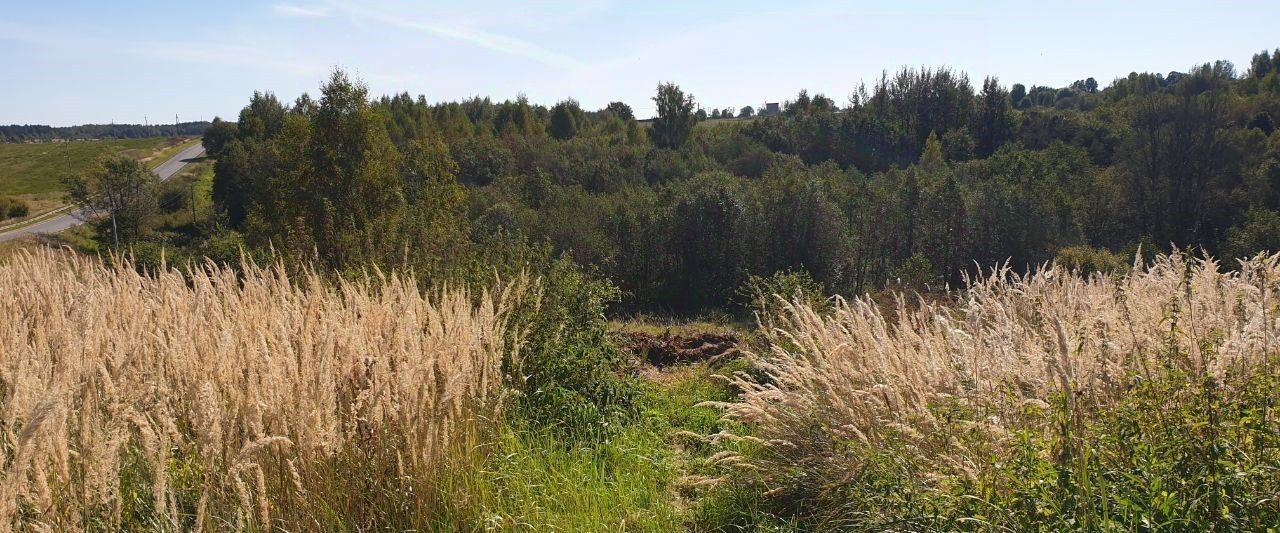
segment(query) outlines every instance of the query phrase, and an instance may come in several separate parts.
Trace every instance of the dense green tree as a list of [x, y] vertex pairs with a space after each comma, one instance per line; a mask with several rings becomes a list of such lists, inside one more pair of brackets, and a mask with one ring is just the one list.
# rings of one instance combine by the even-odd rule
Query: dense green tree
[[488, 136], [477, 136], [456, 141], [449, 145], [450, 154], [458, 167], [457, 176], [463, 183], [478, 186], [488, 185], [498, 178], [508, 175], [514, 170], [514, 155], [510, 149], [496, 138]]
[[128, 139], [183, 136], [201, 136], [211, 124], [201, 120], [200, 122], [184, 122], [176, 124], [91, 124], [63, 127], [53, 127], [45, 125], [0, 125], [0, 142], [55, 141], [89, 140], [96, 139]]
[[679, 148], [687, 141], [692, 132], [697, 120], [695, 113], [695, 102], [692, 95], [686, 95], [675, 83], [665, 83], [658, 86], [657, 94], [653, 99], [657, 109], [657, 115], [652, 124], [652, 139], [659, 148]]
[[617, 117], [625, 121], [630, 121], [635, 119], [635, 118], [632, 108], [624, 102], [616, 101], [609, 103], [604, 110], [612, 113]]
[[[212, 186], [212, 199], [216, 210], [224, 215], [232, 228], [241, 228], [247, 218], [250, 205], [255, 172], [267, 169], [258, 165], [264, 163], [258, 143], [241, 141], [240, 139], [232, 139], [215, 162], [215, 171]], [[255, 162], [254, 155], [260, 156]]]
[[1275, 124], [1271, 115], [1265, 111], [1260, 111], [1254, 115], [1248, 123], [1246, 127], [1257, 129], [1269, 136], [1275, 129]]
[[100, 158], [87, 173], [67, 176], [64, 181], [69, 199], [92, 219], [101, 219], [105, 232], [110, 234], [113, 242], [117, 245], [134, 241], [143, 235], [148, 220], [158, 209], [157, 196], [159, 180], [142, 162], [130, 157], [118, 155]]
[[1234, 227], [1227, 233], [1224, 254], [1228, 257], [1249, 257], [1261, 252], [1269, 252], [1280, 249], [1280, 212], [1264, 209], [1252, 209], [1248, 212], [1245, 222], [1238, 227]]
[[227, 144], [238, 135], [238, 128], [236, 123], [224, 121], [221, 118], [215, 117], [209, 128], [205, 130], [202, 140], [203, 145], [208, 155], [215, 158], [221, 155]]
[[796, 270], [807, 272], [816, 280], [831, 288], [844, 288], [852, 274], [852, 255], [848, 219], [836, 200], [838, 194], [835, 189], [847, 178], [834, 164], [823, 165], [801, 169], [788, 166], [775, 167], [762, 178], [754, 192], [754, 200], [748, 203], [753, 212], [751, 218], [757, 226], [747, 235], [759, 256], [751, 268], [761, 273]]
[[269, 92], [264, 93], [254, 92], [249, 105], [241, 111], [238, 122], [238, 130], [242, 138], [257, 139], [267, 139], [277, 134], [282, 129], [286, 110], [273, 93]]
[[1008, 141], [1014, 137], [1015, 123], [1013, 113], [1010, 107], [1010, 95], [999, 85], [998, 78], [989, 77], [984, 80], [982, 91], [978, 98], [978, 106], [976, 126], [976, 156], [981, 157], [988, 157]]
[[515, 102], [507, 101], [499, 104], [493, 114], [493, 128], [497, 133], [511, 135], [511, 134], [530, 135], [541, 129], [533, 109], [529, 104], [527, 98], [520, 96]]
[[883, 76], [866, 106], [880, 117], [898, 121], [906, 132], [911, 143], [909, 153], [919, 153], [927, 137], [931, 134], [944, 135], [949, 130], [968, 124], [973, 111], [974, 92], [967, 75], [944, 68], [919, 70], [904, 68], [891, 78]]
[[[1254, 78], [1262, 79], [1266, 77], [1273, 72], [1273, 65], [1272, 54], [1265, 50], [1261, 52], [1253, 55], [1251, 59], [1249, 75]], [[1280, 52], [1280, 48], [1276, 51]]]
[[1012, 85], [1009, 96], [1011, 103], [1017, 108], [1021, 109], [1022, 108], [1021, 104], [1027, 96], [1026, 86], [1020, 83], [1016, 83]]
[[667, 238], [664, 248], [670, 251], [674, 270], [668, 279], [664, 300], [674, 309], [683, 312], [695, 312], [726, 303], [746, 275], [747, 248], [745, 239], [748, 226], [746, 198], [740, 186], [727, 174], [713, 172], [685, 182], [673, 191], [673, 197], [665, 212], [664, 233]]
[[391, 265], [402, 252], [398, 238], [403, 230], [405, 200], [398, 171], [400, 158], [387, 132], [385, 112], [371, 105], [364, 85], [350, 80], [342, 71], [335, 71], [321, 89], [322, 96], [313, 116], [287, 115], [278, 138], [271, 139], [272, 151], [279, 159], [272, 172], [254, 177], [254, 202], [249, 211], [251, 234], [298, 258], [316, 254], [316, 259], [330, 268], [345, 269], [368, 262]]
[[[521, 100], [497, 102], [482, 98], [436, 103], [402, 94], [360, 105], [348, 83], [327, 84], [324, 99], [277, 108], [272, 95], [255, 95], [215, 166], [214, 200], [230, 225], [244, 231], [248, 243], [339, 268], [410, 265], [434, 273], [491, 242], [490, 236], [545, 244], [550, 251], [597, 269], [624, 290], [626, 310], [695, 313], [722, 305], [747, 277], [802, 271], [832, 292], [846, 294], [894, 286], [922, 289], [960, 283], [977, 267], [1007, 261], [1018, 270], [1056, 258], [1061, 249], [1122, 253], [1163, 243], [1201, 246], [1213, 253], [1233, 254], [1268, 246], [1269, 214], [1280, 210], [1280, 139], [1266, 118], [1279, 112], [1280, 74], [1237, 79], [1229, 62], [1214, 62], [1180, 73], [1134, 73], [1099, 89], [1088, 78], [1064, 87], [1014, 85], [1008, 93], [991, 77], [975, 92], [964, 74], [942, 69], [903, 70], [854, 91], [847, 109], [805, 90], [786, 103], [785, 112], [741, 121], [698, 123], [694, 99], [668, 83], [658, 89], [658, 116], [651, 124], [637, 123], [621, 102], [588, 114], [566, 103], [548, 108]], [[709, 109], [721, 118], [754, 114]]]
[[969, 132], [967, 127], [963, 127], [946, 132], [941, 140], [942, 146], [942, 152], [945, 160], [952, 162], [957, 162], [966, 161], [974, 158], [977, 150], [977, 142]]
[[936, 133], [931, 133], [927, 139], [919, 161], [919, 165], [926, 170], [933, 171], [943, 166], [945, 161], [942, 149], [942, 145]]
[[578, 103], [574, 100], [570, 99], [558, 103], [552, 108], [548, 128], [549, 133], [556, 139], [565, 140], [570, 139], [578, 134], [583, 113]]

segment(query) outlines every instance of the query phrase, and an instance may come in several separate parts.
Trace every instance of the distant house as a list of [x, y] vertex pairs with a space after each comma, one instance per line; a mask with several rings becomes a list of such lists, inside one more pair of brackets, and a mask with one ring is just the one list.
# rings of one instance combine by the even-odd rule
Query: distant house
[[770, 116], [777, 115], [781, 113], [780, 104], [776, 102], [766, 103], [764, 109], [760, 110], [759, 115], [764, 116]]

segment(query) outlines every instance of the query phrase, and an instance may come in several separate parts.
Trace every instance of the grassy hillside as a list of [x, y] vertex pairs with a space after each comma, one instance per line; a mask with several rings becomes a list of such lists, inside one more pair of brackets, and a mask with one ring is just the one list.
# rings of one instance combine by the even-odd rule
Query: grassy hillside
[[153, 167], [159, 164], [192, 140], [183, 138], [151, 138], [145, 139], [82, 141], [63, 143], [23, 144], [0, 144], [0, 195], [36, 195], [44, 193], [61, 191], [60, 176], [86, 170], [98, 156], [111, 153], [124, 153], [148, 161]]

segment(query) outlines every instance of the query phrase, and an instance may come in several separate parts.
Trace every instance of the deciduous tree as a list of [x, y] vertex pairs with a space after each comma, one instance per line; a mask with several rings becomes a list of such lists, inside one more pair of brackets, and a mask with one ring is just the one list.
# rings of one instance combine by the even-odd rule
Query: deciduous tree
[[157, 211], [157, 199], [156, 195], [159, 179], [140, 161], [123, 155], [105, 157], [98, 160], [92, 169], [84, 175], [75, 175], [64, 178], [70, 200], [94, 219], [103, 218], [117, 246], [122, 242], [133, 242], [143, 233], [146, 220]]
[[675, 83], [665, 83], [658, 86], [657, 94], [653, 99], [657, 108], [657, 115], [652, 124], [652, 138], [657, 146], [661, 148], [677, 148], [683, 145], [688, 139], [697, 121], [695, 113], [695, 102], [692, 95], [686, 95]]

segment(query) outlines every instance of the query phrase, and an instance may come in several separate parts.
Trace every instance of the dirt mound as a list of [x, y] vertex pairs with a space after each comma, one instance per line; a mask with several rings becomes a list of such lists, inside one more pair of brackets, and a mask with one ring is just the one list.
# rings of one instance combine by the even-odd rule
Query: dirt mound
[[718, 333], [664, 334], [660, 336], [638, 332], [619, 332], [615, 337], [620, 347], [651, 365], [659, 367], [698, 362], [706, 362], [714, 366], [737, 357], [740, 353], [738, 346], [740, 341], [735, 335]]

